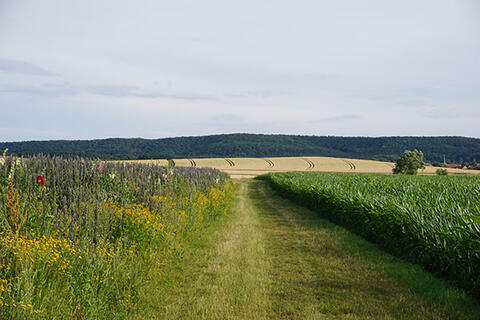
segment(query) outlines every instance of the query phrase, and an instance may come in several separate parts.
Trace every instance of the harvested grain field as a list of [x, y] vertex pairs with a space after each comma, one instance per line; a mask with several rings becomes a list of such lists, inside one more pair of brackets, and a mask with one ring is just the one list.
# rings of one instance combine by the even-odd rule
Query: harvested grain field
[[[207, 167], [219, 169], [227, 173], [233, 178], [253, 177], [262, 174], [270, 172], [303, 171], [342, 172], [373, 173], [381, 173], [390, 174], [395, 163], [369, 160], [326, 157], [273, 157], [271, 158], [213, 158], [191, 159], [174, 159], [175, 166], [202, 167]], [[447, 169], [450, 174], [480, 174], [480, 170], [471, 170]], [[418, 172], [421, 174], [434, 174], [438, 167], [428, 167]]]
[[[332, 172], [378, 173], [391, 174], [395, 163], [370, 160], [326, 157], [272, 157], [270, 158], [200, 158], [172, 159], [176, 167], [182, 167], [215, 168], [227, 173], [234, 179], [241, 178], [251, 178], [265, 173], [274, 172], [303, 171]], [[124, 162], [147, 164], [155, 164], [163, 166], [168, 166], [170, 161], [163, 159], [156, 159], [154, 160], [127, 160]], [[480, 174], [480, 170], [467, 170], [446, 168], [449, 174], [453, 175]], [[427, 166], [424, 170], [419, 170], [419, 174], [434, 175], [438, 167]]]

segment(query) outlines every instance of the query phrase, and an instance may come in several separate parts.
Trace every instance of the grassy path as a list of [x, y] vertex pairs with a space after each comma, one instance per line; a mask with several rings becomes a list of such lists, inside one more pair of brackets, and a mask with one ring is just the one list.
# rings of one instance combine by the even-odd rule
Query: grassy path
[[135, 318], [144, 319], [480, 319], [479, 307], [461, 292], [453, 289], [420, 269], [382, 252], [367, 242], [343, 229], [319, 218], [313, 213], [272, 195], [262, 181], [247, 180], [240, 183], [232, 214], [214, 225], [209, 234], [192, 249], [192, 255], [181, 270], [168, 276], [172, 285], [157, 288], [157, 297], [143, 313]]
[[196, 248], [191, 248], [194, 252], [193, 257], [186, 257], [188, 265], [168, 276], [170, 280], [170, 286], [160, 283], [161, 290], [157, 291], [159, 297], [148, 303], [150, 307], [144, 312], [140, 311], [135, 319], [265, 319], [270, 308], [267, 289], [269, 280], [267, 262], [264, 246], [265, 241], [258, 217], [248, 198], [247, 184], [243, 183], [238, 186], [237, 196], [232, 214], [218, 222], [214, 222], [207, 239], [200, 240]]
[[239, 188], [233, 216], [228, 221], [226, 227], [214, 233], [209, 246], [203, 250], [201, 255], [192, 268], [190, 278], [193, 282], [190, 287], [184, 288], [177, 295], [186, 298], [180, 303], [174, 303], [166, 308], [165, 313], [166, 318], [191, 319], [260, 319], [265, 317], [266, 303], [268, 302], [266, 288], [267, 270], [265, 261], [264, 240], [257, 218], [247, 200], [246, 185], [242, 184]]

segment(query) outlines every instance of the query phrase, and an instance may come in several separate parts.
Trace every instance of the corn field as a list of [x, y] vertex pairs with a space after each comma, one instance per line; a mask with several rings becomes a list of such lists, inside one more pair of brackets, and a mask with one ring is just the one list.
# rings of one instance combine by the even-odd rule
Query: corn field
[[421, 265], [466, 289], [478, 297], [480, 296], [480, 178], [473, 176], [446, 177], [442, 176], [394, 176], [375, 174], [310, 173], [273, 173], [260, 177], [268, 182], [280, 195], [317, 211], [325, 218], [344, 226], [398, 256]]

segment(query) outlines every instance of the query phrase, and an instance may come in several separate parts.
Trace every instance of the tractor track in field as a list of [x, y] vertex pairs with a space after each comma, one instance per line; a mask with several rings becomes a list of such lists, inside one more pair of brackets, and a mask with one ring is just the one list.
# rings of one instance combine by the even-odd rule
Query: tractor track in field
[[308, 166], [307, 170], [311, 170], [315, 168], [315, 166], [314, 162], [308, 159], [304, 158], [301, 159], [304, 160], [308, 165]]
[[195, 161], [196, 160], [190, 159], [187, 160], [190, 162], [191, 167], [196, 167], [197, 165]]
[[347, 160], [342, 160], [348, 165], [349, 165], [350, 170], [356, 170], [356, 168], [355, 164]]
[[265, 159], [264, 157], [264, 159], [268, 166], [268, 168], [273, 168], [275, 165], [273, 161], [269, 159]]
[[230, 160], [232, 159], [225, 158], [224, 160], [228, 163], [230, 167], [235, 167], [235, 165], [234, 161]]

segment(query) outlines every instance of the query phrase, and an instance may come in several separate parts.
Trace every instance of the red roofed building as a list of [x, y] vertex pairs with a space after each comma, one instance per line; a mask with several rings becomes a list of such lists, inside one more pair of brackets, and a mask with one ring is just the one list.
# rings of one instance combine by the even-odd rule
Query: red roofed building
[[459, 169], [464, 168], [460, 165], [454, 164], [448, 164], [449, 169], [450, 168]]

